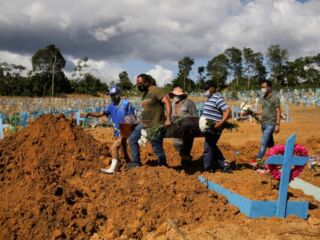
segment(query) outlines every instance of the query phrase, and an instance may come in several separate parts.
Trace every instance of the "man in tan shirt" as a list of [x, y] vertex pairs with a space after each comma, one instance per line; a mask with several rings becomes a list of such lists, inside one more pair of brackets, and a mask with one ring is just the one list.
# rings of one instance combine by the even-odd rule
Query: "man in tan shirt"
[[[170, 127], [171, 123], [171, 105], [170, 100], [165, 92], [160, 88], [156, 86], [156, 82], [150, 75], [144, 74], [140, 74], [137, 78], [137, 89], [143, 93], [141, 100], [141, 103], [143, 108], [142, 115], [142, 122], [137, 126], [131, 134], [128, 140], [130, 147], [132, 158], [132, 162], [128, 163], [126, 167], [127, 170], [141, 165], [139, 146], [138, 142], [141, 136], [141, 129], [152, 128], [154, 129], [159, 128], [161, 129], [151, 140], [151, 143], [154, 153], [157, 157], [159, 166], [166, 166], [167, 164], [166, 158], [163, 147], [163, 140], [165, 132], [165, 128]], [[163, 129], [160, 128], [164, 127]]]

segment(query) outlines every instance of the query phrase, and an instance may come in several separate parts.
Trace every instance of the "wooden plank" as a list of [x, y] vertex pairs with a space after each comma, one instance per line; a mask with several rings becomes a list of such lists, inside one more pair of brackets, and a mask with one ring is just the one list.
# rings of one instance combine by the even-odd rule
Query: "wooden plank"
[[[198, 178], [200, 182], [206, 185], [209, 189], [214, 191], [226, 197], [228, 201], [231, 205], [235, 206], [243, 213], [247, 216], [252, 218], [269, 217], [273, 217], [278, 216], [277, 211], [278, 201], [259, 201], [251, 200], [245, 197], [228, 190], [219, 185], [200, 176]], [[291, 215], [295, 215], [301, 218], [306, 219], [308, 215], [308, 207], [309, 203], [305, 201], [300, 202], [288, 202], [287, 201], [285, 211], [286, 209], [285, 216]]]
[[303, 180], [299, 178], [295, 178], [294, 180], [290, 182], [290, 187], [297, 189], [301, 189], [306, 195], [310, 195], [314, 197], [315, 199], [316, 200], [320, 202], [320, 187], [318, 187]]
[[0, 117], [0, 140], [4, 138], [4, 135], [3, 130], [4, 130], [2, 117]]

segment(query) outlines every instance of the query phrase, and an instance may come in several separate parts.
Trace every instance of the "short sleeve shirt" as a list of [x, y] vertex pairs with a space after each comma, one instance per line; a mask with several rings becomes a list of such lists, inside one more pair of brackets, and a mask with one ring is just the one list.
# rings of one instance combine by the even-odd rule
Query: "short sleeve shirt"
[[220, 93], [215, 93], [211, 95], [204, 104], [203, 111], [203, 116], [208, 119], [210, 119], [216, 122], [221, 120], [223, 117], [223, 113], [226, 109], [227, 111], [228, 106], [224, 100]]
[[120, 128], [120, 123], [124, 121], [125, 116], [132, 115], [136, 114], [135, 113], [135, 110], [131, 103], [127, 100], [123, 99], [118, 105], [114, 105], [114, 103], [111, 103], [107, 108], [103, 110], [103, 112], [107, 117], [111, 116], [114, 128], [114, 136], [118, 137], [120, 133], [119, 126]]
[[280, 98], [274, 95], [270, 95], [266, 97], [264, 97], [261, 99], [262, 109], [262, 124], [273, 125], [277, 124], [276, 123], [276, 119], [277, 115], [276, 108], [280, 108]]
[[141, 103], [143, 108], [142, 115], [142, 120], [143, 124], [147, 127], [157, 127], [164, 124], [165, 120], [164, 105], [161, 100], [166, 94], [162, 89], [155, 86], [151, 86], [153, 87], [150, 87], [147, 93], [142, 97], [142, 101]]

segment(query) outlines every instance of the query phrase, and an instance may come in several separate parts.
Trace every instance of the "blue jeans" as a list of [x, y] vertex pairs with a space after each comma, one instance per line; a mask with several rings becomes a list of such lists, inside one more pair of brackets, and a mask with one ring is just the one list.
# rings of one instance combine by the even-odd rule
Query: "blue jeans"
[[225, 158], [220, 150], [217, 145], [216, 145], [221, 135], [221, 132], [216, 132], [210, 133], [212, 132], [206, 132], [205, 134], [204, 132], [205, 139], [204, 148], [203, 159], [204, 169], [207, 170], [213, 169], [213, 161], [217, 163], [219, 168], [223, 168], [225, 166], [224, 162]]
[[259, 152], [257, 156], [257, 159], [262, 159], [266, 152], [267, 147], [273, 147], [274, 145], [273, 133], [275, 129], [275, 125], [264, 125], [264, 123], [261, 127], [262, 132], [262, 136], [261, 141], [260, 148]]
[[[133, 161], [139, 164], [141, 164], [141, 163], [138, 140], [140, 139], [141, 135], [141, 130], [145, 127], [141, 124], [137, 125], [134, 130], [128, 139], [129, 144], [130, 146], [131, 154]], [[152, 138], [151, 143], [153, 150], [154, 154], [156, 155], [158, 159], [158, 163], [160, 166], [165, 165], [167, 164], [166, 159], [166, 157], [163, 148], [163, 142], [164, 134], [163, 132], [156, 136], [153, 140]]]

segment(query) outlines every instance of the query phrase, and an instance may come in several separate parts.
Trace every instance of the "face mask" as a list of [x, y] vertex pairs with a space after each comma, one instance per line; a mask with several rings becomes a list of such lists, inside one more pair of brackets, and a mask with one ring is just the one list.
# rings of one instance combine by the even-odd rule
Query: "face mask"
[[266, 88], [261, 88], [261, 90], [262, 94], [266, 94], [267, 90]]
[[204, 95], [206, 96], [204, 97], [209, 97], [211, 95], [209, 90], [207, 90]]
[[145, 85], [139, 85], [141, 86], [137, 86], [138, 90], [142, 92], [146, 92], [147, 88]]
[[181, 99], [179, 96], [174, 96], [174, 102], [179, 102]]

